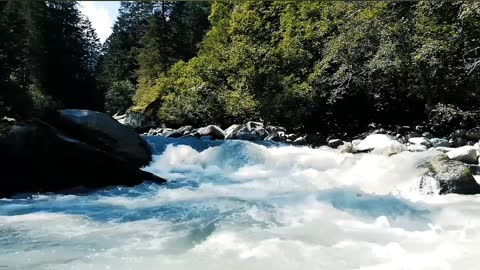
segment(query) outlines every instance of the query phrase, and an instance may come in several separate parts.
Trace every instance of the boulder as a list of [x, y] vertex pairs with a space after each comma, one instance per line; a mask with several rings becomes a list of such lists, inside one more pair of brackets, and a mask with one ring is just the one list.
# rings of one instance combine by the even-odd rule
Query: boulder
[[233, 124], [235, 125], [232, 125], [225, 130], [225, 139], [237, 139], [237, 133], [242, 127], [242, 125], [237, 124]]
[[466, 137], [471, 140], [477, 141], [480, 140], [480, 127], [475, 127], [471, 129], [466, 133]]
[[87, 189], [118, 185], [134, 186], [147, 180], [162, 183], [166, 180], [139, 169], [138, 165], [126, 160], [115, 152], [109, 152], [62, 133], [47, 123], [38, 120], [16, 123], [10, 127], [8, 132], [0, 137], [0, 147], [2, 151], [0, 158], [0, 197], [9, 197], [18, 193], [59, 192], [73, 190], [79, 187]]
[[284, 132], [278, 131], [273, 131], [263, 140], [271, 141], [284, 142], [286, 140]]
[[306, 145], [307, 143], [305, 139], [305, 137], [299, 137], [293, 141], [293, 144], [303, 146], [301, 145]]
[[269, 133], [276, 132], [281, 132], [285, 133], [286, 132], [286, 128], [279, 126], [266, 126], [266, 128], [265, 128]]
[[53, 126], [73, 139], [80, 141], [106, 152], [114, 154], [138, 167], [144, 166], [150, 163], [152, 154], [148, 144], [133, 130], [121, 124], [105, 113], [87, 110], [66, 109], [60, 111], [48, 120]]
[[424, 132], [423, 134], [422, 132], [422, 137], [424, 137], [428, 139], [432, 139], [433, 137], [433, 135], [429, 132]]
[[184, 134], [178, 130], [172, 130], [174, 131], [169, 131], [165, 133], [165, 137], [174, 138], [178, 138], [183, 136]]
[[451, 133], [450, 137], [453, 138], [465, 137], [467, 133], [467, 130], [463, 129], [458, 129]]
[[394, 139], [390, 136], [385, 134], [372, 134], [370, 135], [369, 135], [359, 143], [356, 146], [357, 150], [363, 152], [373, 150], [373, 149], [389, 147], [393, 145], [400, 144], [399, 142]]
[[447, 147], [443, 147], [439, 146], [441, 147], [435, 147], [434, 150], [437, 151], [444, 153], [446, 153], [456, 148]]
[[476, 164], [478, 156], [476, 147], [472, 146], [462, 146], [464, 147], [455, 148], [452, 150], [446, 153], [446, 154], [449, 158], [453, 160], [457, 160], [462, 162], [472, 164]]
[[431, 186], [433, 182], [435, 189], [438, 190], [439, 194], [444, 194], [453, 193], [470, 195], [471, 194], [480, 194], [480, 186], [474, 178], [468, 166], [457, 160], [450, 160], [444, 153], [433, 157], [421, 164], [420, 167], [426, 169], [426, 171], [422, 176], [419, 184], [420, 186], [420, 190], [425, 191], [428, 193], [433, 193]]
[[328, 146], [335, 149], [339, 147], [339, 146], [344, 144], [343, 140], [337, 139], [330, 139], [328, 142]]
[[449, 140], [449, 145], [453, 147], [457, 147], [464, 146], [466, 144], [466, 140], [462, 137], [454, 137]]
[[256, 140], [261, 140], [268, 136], [269, 134], [269, 132], [264, 128], [264, 124], [260, 122], [248, 121], [250, 122], [247, 122], [246, 126], [249, 132], [256, 137]]
[[429, 140], [423, 137], [413, 137], [408, 139], [408, 142], [415, 145], [422, 145], [428, 148], [429, 147], [431, 147], [431, 144]]
[[432, 138], [431, 140], [430, 138], [430, 143], [431, 143], [433, 147], [449, 147], [450, 145], [448, 141], [449, 140], [438, 138]]
[[216, 139], [223, 140], [225, 137], [225, 132], [219, 127], [215, 125], [209, 125], [198, 130], [198, 134], [201, 136], [208, 136], [212, 138], [212, 139]]

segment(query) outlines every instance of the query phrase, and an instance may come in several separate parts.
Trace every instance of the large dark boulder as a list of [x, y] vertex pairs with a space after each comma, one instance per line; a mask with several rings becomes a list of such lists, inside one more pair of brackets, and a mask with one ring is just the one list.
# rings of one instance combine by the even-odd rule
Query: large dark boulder
[[106, 152], [114, 154], [118, 157], [138, 167], [144, 166], [150, 163], [152, 154], [148, 145], [135, 131], [128, 127], [123, 125], [105, 113], [87, 110], [69, 109], [58, 111], [58, 113], [49, 119], [49, 123], [66, 135], [72, 138], [90, 145]]
[[420, 190], [426, 191], [428, 193], [433, 190], [431, 186], [433, 183], [440, 194], [446, 194], [451, 193], [472, 195], [473, 194], [480, 194], [480, 186], [474, 178], [469, 167], [465, 164], [456, 160], [451, 160], [444, 154], [439, 154], [422, 163], [420, 167], [427, 169], [420, 182]]
[[0, 197], [9, 197], [17, 193], [58, 192], [81, 187], [89, 189], [117, 185], [125, 185], [130, 186], [139, 184], [144, 181], [165, 182], [165, 180], [147, 172], [140, 170], [138, 166], [118, 156], [116, 152], [108, 152], [61, 133], [50, 125], [38, 120], [27, 121], [27, 122], [11, 124], [7, 126], [3, 123], [2, 132], [0, 136]]

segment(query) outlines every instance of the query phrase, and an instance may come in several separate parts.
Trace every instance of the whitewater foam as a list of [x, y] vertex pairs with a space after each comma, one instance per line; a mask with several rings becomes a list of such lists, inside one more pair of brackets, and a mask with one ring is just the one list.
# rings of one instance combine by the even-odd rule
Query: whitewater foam
[[417, 270], [476, 269], [480, 259], [480, 250], [476, 247], [480, 239], [480, 196], [440, 195], [428, 195], [418, 192], [418, 176], [422, 173], [416, 164], [433, 153], [402, 153], [391, 157], [369, 154], [341, 154], [334, 150], [287, 146], [266, 146], [247, 142], [233, 141], [207, 146], [198, 142], [170, 140], [154, 146], [161, 150], [146, 170], [172, 180], [165, 186], [146, 183], [133, 188], [116, 187], [84, 196], [43, 195], [32, 199], [0, 200], [0, 268], [15, 269], [279, 269], [413, 269]]

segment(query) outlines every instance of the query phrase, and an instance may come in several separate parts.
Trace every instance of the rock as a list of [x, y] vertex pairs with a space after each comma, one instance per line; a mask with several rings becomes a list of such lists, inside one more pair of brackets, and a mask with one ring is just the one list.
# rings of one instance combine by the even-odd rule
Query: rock
[[289, 140], [293, 141], [299, 137], [299, 136], [293, 133], [289, 134], [286, 134], [286, 139]]
[[307, 143], [305, 139], [305, 137], [300, 137], [296, 139], [293, 142], [293, 144], [298, 145], [306, 145]]
[[5, 116], [0, 120], [3, 122], [15, 123], [17, 121], [13, 118], [11, 118], [6, 116]]
[[406, 137], [409, 141], [410, 138], [414, 138], [421, 137], [421, 135], [419, 133], [415, 132], [409, 132]]
[[469, 139], [477, 141], [480, 140], [480, 127], [476, 127], [471, 129], [466, 133], [466, 137]]
[[430, 143], [431, 143], [433, 147], [449, 147], [450, 145], [448, 141], [449, 140], [438, 138], [432, 138], [431, 140], [430, 138]]
[[477, 163], [477, 159], [478, 157], [476, 148], [473, 146], [462, 146], [464, 147], [455, 148], [452, 150], [446, 153], [446, 154], [449, 158], [453, 160], [457, 160], [462, 162], [471, 164], [475, 164]]
[[337, 139], [332, 139], [328, 141], [328, 146], [335, 149], [339, 147], [339, 146], [344, 144], [343, 140]]
[[446, 153], [456, 148], [444, 147], [435, 147], [434, 150], [437, 151], [444, 153]]
[[237, 139], [237, 133], [242, 127], [242, 125], [237, 124], [233, 124], [235, 125], [232, 125], [228, 128], [225, 131], [225, 139]]
[[422, 137], [424, 137], [428, 139], [432, 139], [433, 137], [433, 135], [432, 134], [428, 132], [424, 132], [423, 134], [422, 132]]
[[392, 143], [391, 145], [379, 148], [374, 149], [370, 152], [373, 154], [383, 155], [387, 156], [391, 156], [402, 152], [407, 150], [407, 147], [404, 145], [400, 143]]
[[261, 140], [268, 136], [269, 134], [267, 130], [264, 127], [263, 123], [259, 122], [250, 121], [248, 122], [247, 122], [246, 126], [248, 130], [255, 138], [255, 140]]
[[174, 138], [179, 138], [183, 136], [184, 134], [178, 130], [172, 130], [174, 131], [169, 131], [165, 133], [164, 132], [165, 136], [165, 137]]
[[198, 130], [198, 134], [201, 136], [209, 136], [213, 139], [217, 139], [222, 140], [225, 138], [225, 132], [219, 127], [215, 125], [209, 125]]
[[435, 156], [419, 166], [428, 170], [422, 177], [420, 181], [420, 190], [432, 193], [430, 185], [431, 186], [432, 181], [436, 186], [436, 188], [439, 192], [439, 194], [444, 194], [453, 193], [470, 195], [480, 193], [480, 186], [474, 178], [468, 166], [459, 161], [453, 160], [449, 160], [445, 154]]
[[284, 133], [280, 131], [272, 131], [269, 136], [268, 136], [263, 140], [271, 141], [284, 142], [286, 139]]
[[336, 149], [339, 149], [340, 153], [355, 153], [356, 151], [356, 149], [351, 142], [345, 142], [345, 143], [341, 145]]
[[276, 132], [281, 132], [285, 133], [286, 131], [287, 130], [283, 127], [279, 126], [266, 126], [266, 128], [265, 128], [269, 133]]
[[422, 145], [428, 148], [429, 147], [431, 147], [431, 144], [429, 140], [423, 137], [415, 137], [413, 138], [409, 138], [408, 141], [409, 142], [412, 144], [418, 145]]
[[409, 145], [407, 148], [408, 151], [413, 152], [423, 152], [427, 150], [427, 147], [424, 145], [416, 144], [412, 144], [414, 145]]
[[458, 129], [460, 130], [456, 130], [452, 133], [451, 133], [450, 137], [452, 138], [456, 138], [465, 137], [467, 133], [468, 132], [464, 129]]
[[148, 165], [150, 163], [152, 154], [148, 144], [133, 130], [121, 124], [108, 115], [104, 113], [87, 110], [66, 109], [68, 110], [61, 110], [50, 119], [50, 123], [59, 130], [67, 135], [67, 136], [90, 145], [99, 149], [115, 155], [139, 167]]
[[460, 137], [454, 137], [449, 140], [449, 145], [453, 147], [457, 147], [464, 146], [466, 144], [466, 140], [464, 138]]
[[391, 136], [383, 134], [371, 134], [373, 135], [369, 135], [357, 145], [356, 144], [356, 148], [360, 151], [365, 152], [363, 151], [368, 151], [379, 148], [383, 148], [391, 146], [393, 144], [398, 144], [400, 143], [391, 137]]
[[2, 151], [0, 158], [0, 197], [9, 197], [18, 193], [57, 192], [71, 191], [79, 187], [88, 189], [119, 185], [133, 186], [141, 183], [146, 180], [162, 183], [166, 180], [139, 169], [138, 165], [126, 160], [114, 151], [110, 152], [62, 133], [49, 124], [36, 120], [18, 123], [9, 128], [9, 132], [0, 137], [0, 147]]
[[181, 128], [177, 129], [177, 133], [178, 132], [185, 135], [186, 132], [191, 132], [193, 128], [191, 127], [193, 126], [182, 126], [184, 127], [179, 127]]

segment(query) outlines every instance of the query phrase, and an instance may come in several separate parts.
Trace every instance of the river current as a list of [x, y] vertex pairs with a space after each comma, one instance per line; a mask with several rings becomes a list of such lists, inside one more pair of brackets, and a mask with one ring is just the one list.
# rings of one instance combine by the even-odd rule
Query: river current
[[166, 270], [209, 269], [243, 269], [348, 270], [352, 269], [377, 270], [478, 270], [480, 262], [480, 196], [441, 195], [425, 195], [417, 189], [421, 169], [416, 165], [433, 152], [414, 153], [406, 152], [390, 157], [371, 154], [341, 154], [331, 149], [316, 149], [275, 144], [259, 144], [241, 141], [216, 141], [147, 137], [155, 152], [152, 164], [144, 169], [170, 180], [165, 186], [147, 183], [134, 187], [113, 187], [85, 195], [69, 195], [47, 194], [0, 200], [0, 269], [159, 269]]

